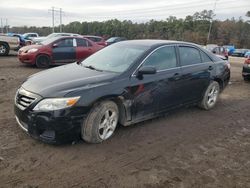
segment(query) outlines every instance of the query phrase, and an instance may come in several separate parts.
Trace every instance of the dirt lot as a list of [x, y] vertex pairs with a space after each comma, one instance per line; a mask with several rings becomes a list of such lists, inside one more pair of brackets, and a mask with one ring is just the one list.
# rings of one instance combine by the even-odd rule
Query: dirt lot
[[44, 144], [29, 137], [19, 128], [14, 118], [13, 107], [13, 99], [16, 90], [28, 76], [41, 70], [37, 68], [21, 65], [15, 55], [7, 57], [0, 57], [0, 168], [0, 187], [101, 187], [186, 187], [250, 187], [250, 83], [246, 83], [242, 80], [241, 71], [243, 59], [231, 58], [232, 72], [231, 84], [224, 90], [216, 107], [211, 112], [203, 111], [195, 107], [178, 110], [166, 116], [128, 127], [120, 127], [116, 130], [116, 134], [109, 140], [101, 144], [92, 145], [81, 142], [71, 145], [55, 146]]

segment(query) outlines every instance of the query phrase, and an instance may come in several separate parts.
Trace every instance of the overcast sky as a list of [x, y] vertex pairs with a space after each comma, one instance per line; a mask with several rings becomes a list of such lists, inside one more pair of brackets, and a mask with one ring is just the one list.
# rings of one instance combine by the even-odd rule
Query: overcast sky
[[[100, 21], [117, 18], [117, 19], [122, 20], [128, 19], [137, 22], [144, 22], [151, 19], [162, 20], [172, 15], [178, 18], [184, 18], [188, 15], [193, 15], [196, 11], [201, 11], [205, 9], [210, 10], [214, 9], [215, 0], [156, 0], [81, 0], [8, 0], [0, 0], [0, 18], [3, 18], [5, 25], [5, 20], [7, 17], [9, 26], [51, 26], [52, 24], [51, 12], [48, 11], [53, 6], [59, 9], [60, 7], [64, 11], [63, 16], [63, 25], [73, 21]], [[234, 17], [239, 19], [240, 15], [243, 19], [247, 19], [245, 16], [246, 12], [250, 10], [250, 0], [217, 0], [217, 5], [215, 11], [216, 17], [214, 18], [222, 20]], [[56, 13], [55, 18], [55, 25], [59, 25], [59, 13]]]

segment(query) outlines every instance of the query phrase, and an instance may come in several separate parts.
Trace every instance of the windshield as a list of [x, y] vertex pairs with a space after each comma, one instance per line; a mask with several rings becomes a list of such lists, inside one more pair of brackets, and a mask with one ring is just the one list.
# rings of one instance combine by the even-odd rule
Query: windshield
[[53, 33], [51, 34], [46, 37], [47, 39], [55, 37], [59, 34], [56, 33]]
[[129, 66], [134, 63], [136, 59], [140, 57], [145, 51], [149, 49], [149, 47], [145, 46], [134, 45], [128, 44], [118, 43], [113, 45], [112, 45], [101, 50], [96, 53], [83, 61], [82, 62], [81, 64], [86, 67], [91, 67], [93, 70], [93, 68], [97, 70], [114, 72], [121, 73], [128, 69]]
[[58, 39], [58, 37], [53, 37], [51, 38], [46, 38], [42, 41], [38, 44], [46, 45], [50, 44]]
[[114, 42], [117, 38], [118, 37], [113, 37], [109, 39], [105, 42]]

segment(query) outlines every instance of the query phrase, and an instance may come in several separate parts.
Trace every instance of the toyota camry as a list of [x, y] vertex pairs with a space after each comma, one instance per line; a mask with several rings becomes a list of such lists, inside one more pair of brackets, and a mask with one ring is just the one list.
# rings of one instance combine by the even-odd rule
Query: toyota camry
[[117, 43], [104, 48], [81, 62], [74, 63], [58, 67], [43, 71], [29, 77], [21, 86], [17, 91], [15, 98], [15, 103], [14, 107], [17, 122], [21, 128], [34, 138], [41, 140], [48, 143], [59, 143], [73, 141], [81, 138], [87, 142], [92, 143], [99, 143], [108, 139], [113, 135], [118, 123], [124, 126], [126, 126], [161, 115], [173, 109], [193, 105], [198, 105], [201, 109], [210, 110], [217, 104], [219, 94], [225, 88], [229, 81], [230, 77], [230, 64], [195, 44], [176, 41], [154, 40], [132, 40]]

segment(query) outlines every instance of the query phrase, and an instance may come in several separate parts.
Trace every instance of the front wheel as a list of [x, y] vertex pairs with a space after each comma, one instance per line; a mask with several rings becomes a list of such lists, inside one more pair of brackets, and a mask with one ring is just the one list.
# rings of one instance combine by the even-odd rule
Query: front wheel
[[218, 83], [219, 82], [213, 81], [208, 87], [199, 106], [203, 109], [205, 110], [209, 110], [213, 108], [215, 105], [218, 99], [220, 90], [220, 87]]
[[50, 57], [46, 55], [45, 55], [41, 54], [43, 55], [38, 55], [36, 59], [36, 66], [39, 68], [48, 68], [50, 65]]
[[112, 101], [104, 101], [95, 105], [91, 110], [87, 117], [84, 121], [82, 125], [81, 132], [82, 139], [90, 143], [100, 143], [105, 140], [106, 140], [112, 136], [114, 132], [118, 122], [119, 116], [119, 111], [117, 105]]
[[9, 54], [9, 50], [10, 50], [8, 45], [4, 43], [0, 43], [0, 56], [5, 56]]

